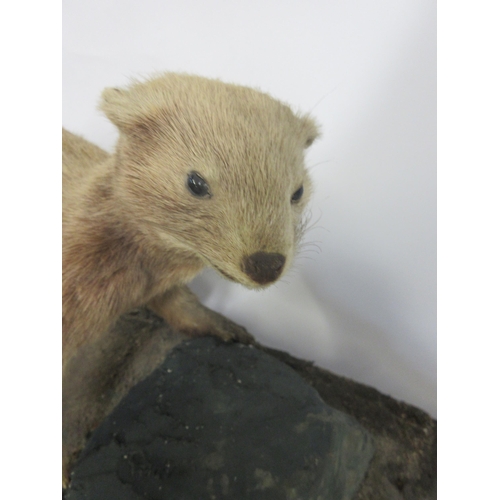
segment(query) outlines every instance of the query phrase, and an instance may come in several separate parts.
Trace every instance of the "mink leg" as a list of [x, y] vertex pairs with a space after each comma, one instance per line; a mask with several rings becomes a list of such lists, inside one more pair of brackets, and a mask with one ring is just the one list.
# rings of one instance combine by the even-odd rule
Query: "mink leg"
[[247, 332], [245, 328], [236, 324], [222, 315], [202, 305], [194, 294], [185, 286], [179, 286], [173, 288], [160, 296], [156, 297], [147, 304], [147, 307], [157, 314], [165, 319], [172, 327], [189, 336], [213, 335], [218, 337], [225, 341], [236, 341], [248, 344], [256, 343], [253, 336]]

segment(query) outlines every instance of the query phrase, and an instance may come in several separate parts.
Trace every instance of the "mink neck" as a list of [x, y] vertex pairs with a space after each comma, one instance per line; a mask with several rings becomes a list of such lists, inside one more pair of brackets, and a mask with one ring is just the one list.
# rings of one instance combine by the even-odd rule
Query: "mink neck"
[[118, 155], [112, 155], [95, 170], [100, 173], [94, 177], [88, 187], [85, 198], [85, 214], [84, 229], [101, 248], [116, 248], [121, 257], [119, 265], [138, 266], [151, 277], [161, 275], [166, 276], [168, 282], [170, 276], [173, 281], [188, 282], [205, 266], [198, 256], [191, 251], [177, 244], [175, 240], [166, 240], [158, 236], [157, 228], [153, 227], [146, 221], [141, 221], [120, 194], [120, 188], [116, 184], [118, 165]]

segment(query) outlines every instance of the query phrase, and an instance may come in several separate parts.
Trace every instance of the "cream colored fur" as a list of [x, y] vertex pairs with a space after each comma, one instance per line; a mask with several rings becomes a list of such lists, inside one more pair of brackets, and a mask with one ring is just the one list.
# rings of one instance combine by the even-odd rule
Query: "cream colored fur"
[[[63, 391], [74, 383], [71, 366], [82, 349], [99, 344], [120, 316], [134, 308], [145, 305], [165, 318], [174, 328], [188, 335], [214, 334], [223, 338], [251, 341], [251, 337], [244, 329], [201, 305], [185, 285], [205, 266], [213, 267], [224, 276], [251, 288], [261, 287], [245, 270], [243, 260], [256, 252], [281, 254], [286, 258], [283, 273], [290, 266], [301, 233], [303, 209], [310, 195], [311, 185], [304, 164], [304, 150], [317, 137], [317, 129], [311, 118], [296, 115], [289, 107], [265, 94], [248, 88], [194, 76], [166, 74], [145, 82], [136, 83], [125, 89], [105, 89], [100, 107], [121, 132], [115, 151], [111, 155], [81, 138], [63, 130]], [[186, 187], [187, 174], [197, 171], [210, 185], [211, 198], [197, 198]], [[85, 436], [81, 436], [63, 449], [64, 477]], [[89, 424], [65, 420], [66, 433]], [[303, 184], [305, 193], [299, 202], [291, 203], [291, 197]]]

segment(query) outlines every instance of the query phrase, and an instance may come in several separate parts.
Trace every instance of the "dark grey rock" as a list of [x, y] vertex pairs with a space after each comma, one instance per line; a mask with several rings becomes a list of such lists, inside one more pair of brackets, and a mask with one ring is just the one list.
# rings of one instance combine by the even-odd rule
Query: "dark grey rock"
[[212, 500], [226, 499], [293, 500], [347, 500], [353, 498], [368, 469], [374, 450], [372, 438], [353, 418], [326, 405], [315, 390], [290, 367], [258, 349], [237, 344], [224, 344], [213, 338], [202, 338], [183, 343], [169, 353], [160, 368], [133, 388], [130, 392], [92, 435], [74, 470], [71, 486], [66, 495], [66, 500], [137, 500], [141, 499]]
[[353, 417], [373, 436], [376, 450], [366, 476], [352, 500], [433, 500], [437, 498], [437, 421], [423, 411], [411, 405], [396, 400], [372, 388], [314, 366], [311, 362], [300, 360], [280, 351], [262, 348], [267, 352], [290, 366], [317, 390], [324, 401], [332, 407]]

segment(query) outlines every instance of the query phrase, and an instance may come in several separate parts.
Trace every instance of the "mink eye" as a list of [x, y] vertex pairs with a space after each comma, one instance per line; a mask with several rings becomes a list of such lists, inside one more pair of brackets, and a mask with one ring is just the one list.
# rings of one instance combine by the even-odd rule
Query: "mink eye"
[[305, 147], [306, 148], [307, 148], [311, 146], [314, 141], [315, 138], [314, 137], [310, 137], [306, 140], [304, 148]]
[[209, 186], [203, 178], [196, 172], [190, 172], [187, 177], [187, 186], [192, 194], [198, 197], [211, 197]]
[[302, 197], [304, 190], [303, 186], [302, 184], [298, 190], [292, 195], [291, 200], [292, 203], [297, 203]]

